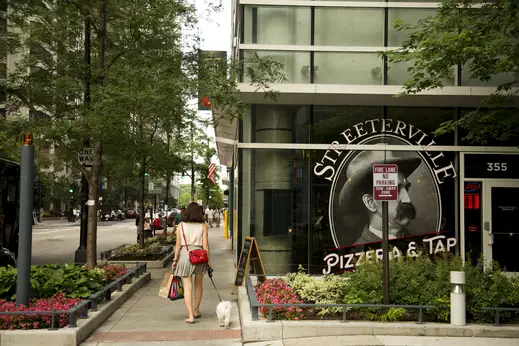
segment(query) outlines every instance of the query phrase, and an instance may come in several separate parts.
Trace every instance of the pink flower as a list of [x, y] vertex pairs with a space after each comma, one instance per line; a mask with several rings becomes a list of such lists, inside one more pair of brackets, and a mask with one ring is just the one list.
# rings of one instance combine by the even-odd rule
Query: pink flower
[[[31, 299], [27, 307], [21, 305], [19, 309], [14, 302], [7, 302], [4, 300], [0, 300], [0, 312], [17, 311], [45, 311], [60, 310], [65, 311], [76, 305], [81, 301], [78, 299], [66, 298], [62, 292], [54, 295], [47, 299]], [[32, 329], [49, 328], [51, 325], [51, 315], [41, 314], [43, 315], [0, 315], [0, 329]], [[68, 325], [69, 318], [68, 314], [60, 314], [55, 322], [57, 326], [63, 327]]]

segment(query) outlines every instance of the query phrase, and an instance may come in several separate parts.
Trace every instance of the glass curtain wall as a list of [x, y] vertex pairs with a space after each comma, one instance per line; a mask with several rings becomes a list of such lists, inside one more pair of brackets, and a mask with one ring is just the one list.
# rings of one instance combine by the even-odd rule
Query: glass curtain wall
[[[386, 47], [392, 49], [400, 46], [409, 36], [409, 32], [395, 30], [395, 24], [397, 20], [413, 25], [435, 14], [436, 10], [430, 7], [432, 1], [412, 2], [412, 8], [405, 1], [393, 1], [395, 6], [402, 2], [402, 7], [377, 7], [382, 2], [373, 2], [373, 7], [320, 7], [319, 0], [315, 0], [315, 6], [292, 6], [242, 5], [241, 43], [249, 45], [263, 45], [280, 46], [277, 50], [248, 47], [244, 50], [242, 56], [247, 57], [257, 53], [261, 56], [270, 56], [284, 66], [283, 71], [288, 83], [307, 84], [401, 85], [408, 79], [407, 69], [412, 63], [385, 64], [379, 52]], [[495, 86], [515, 79], [511, 73], [498, 75], [488, 82], [482, 82], [472, 77], [467, 66], [452, 66], [452, 75], [444, 80], [445, 86]], [[315, 50], [298, 48], [298, 46], [319, 47]], [[461, 69], [459, 81], [457, 69]], [[250, 82], [245, 77], [242, 82]]]

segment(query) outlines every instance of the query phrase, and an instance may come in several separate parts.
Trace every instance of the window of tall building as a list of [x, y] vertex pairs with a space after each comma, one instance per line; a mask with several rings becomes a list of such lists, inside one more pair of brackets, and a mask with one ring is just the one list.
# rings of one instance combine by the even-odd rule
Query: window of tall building
[[[505, 83], [508, 83], [519, 80], [519, 73], [514, 73], [516, 74], [510, 72], [506, 73], [499, 73], [492, 75], [492, 78], [488, 81], [483, 81], [473, 75], [470, 63], [463, 66], [462, 65], [461, 82], [462, 86], [498, 86]], [[514, 84], [518, 86], [518, 83]]]
[[315, 39], [314, 44], [319, 46], [373, 46], [378, 47], [383, 46], [384, 18], [384, 9], [360, 8], [315, 8], [315, 17], [314, 34]]
[[249, 44], [299, 45], [309, 45], [311, 34], [311, 16], [309, 7], [303, 7], [291, 6], [287, 7], [277, 6], [245, 6], [244, 11], [243, 29], [244, 31], [244, 43]]
[[[282, 64], [283, 66], [281, 73], [283, 73], [287, 80], [287, 83], [302, 83], [300, 84], [310, 83], [310, 53], [308, 52], [273, 51], [244, 51], [244, 58], [252, 58], [256, 52], [261, 57], [265, 57], [270, 56], [273, 60]], [[244, 78], [244, 82], [250, 82], [250, 79], [245, 74]], [[245, 70], [249, 67], [255, 68], [254, 67], [246, 63]]]
[[[413, 66], [413, 62], [401, 62], [397, 63], [389, 63], [387, 71], [387, 85], [402, 85], [410, 79], [410, 75], [408, 69]], [[456, 85], [456, 70], [455, 66], [451, 67], [449, 77], [445, 78], [443, 81], [444, 86], [452, 86]]]
[[415, 25], [421, 20], [434, 15], [437, 11], [434, 9], [419, 9], [397, 8], [389, 8], [388, 13], [388, 46], [393, 47], [397, 47], [402, 45], [404, 41], [408, 39], [409, 36], [409, 32], [405, 30], [399, 31], [395, 28], [396, 21], [399, 20], [406, 24]]
[[315, 52], [314, 64], [315, 74], [315, 84], [347, 84], [370, 85], [381, 85], [383, 82], [383, 59], [376, 53], [345, 53]]

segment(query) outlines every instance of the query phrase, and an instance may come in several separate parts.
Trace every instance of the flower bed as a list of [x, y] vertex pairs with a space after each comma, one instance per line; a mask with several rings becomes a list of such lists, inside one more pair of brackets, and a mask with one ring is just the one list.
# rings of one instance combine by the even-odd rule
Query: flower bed
[[[446, 256], [433, 259], [423, 258], [391, 261], [390, 266], [390, 291], [391, 305], [432, 305], [438, 308], [424, 311], [424, 321], [447, 322], [450, 318], [450, 271], [464, 270], [466, 274], [466, 288], [467, 320], [471, 322], [488, 323], [493, 321], [494, 312], [481, 310], [485, 307], [519, 307], [519, 278], [510, 278], [504, 275], [496, 264], [484, 271], [480, 267], [467, 263], [463, 266], [460, 257]], [[292, 273], [281, 279], [272, 279], [257, 285], [255, 289], [259, 303], [273, 303], [286, 304], [300, 301], [311, 304], [383, 304], [383, 291], [381, 275], [381, 262], [366, 262], [354, 272], [348, 272], [341, 275], [329, 275], [319, 278], [306, 274], [303, 269], [296, 273]], [[418, 312], [414, 310], [407, 310], [400, 308], [384, 309], [380, 308], [374, 309], [359, 308], [348, 310], [348, 320], [407, 321], [416, 321]], [[290, 314], [286, 310], [277, 310], [272, 316], [276, 319], [341, 319], [342, 308], [308, 308], [292, 310]], [[519, 322], [519, 314], [511, 312], [501, 312], [501, 321]], [[267, 317], [269, 308], [259, 310]]]
[[[271, 279], [257, 285], [256, 289], [257, 299], [260, 304], [300, 304], [304, 303], [299, 297], [295, 291], [295, 290], [288, 286], [285, 280], [277, 278], [278, 279]], [[272, 309], [272, 320], [298, 320], [303, 318], [302, 309], [295, 307], [284, 308], [282, 307], [276, 307]], [[269, 308], [265, 307], [261, 307], [259, 311], [265, 315], [269, 314]]]
[[[41, 299], [31, 298], [28, 308], [21, 305], [19, 309], [15, 303], [0, 299], [0, 312], [27, 311], [65, 311], [78, 304], [81, 300], [77, 298], [68, 298], [62, 293], [52, 295], [49, 299]], [[42, 315], [31, 314], [33, 315], [0, 315], [0, 329], [6, 329], [10, 330], [17, 329], [42, 329], [51, 327], [51, 315], [40, 314]], [[69, 314], [60, 314], [55, 323], [61, 328], [67, 326], [69, 321]]]
[[[18, 310], [14, 301], [16, 292], [17, 269], [12, 267], [0, 268], [0, 312], [23, 311], [52, 311], [67, 310], [72, 306], [77, 305], [81, 300], [89, 297], [109, 283], [126, 274], [128, 270], [123, 266], [103, 263], [99, 263], [97, 267], [91, 270], [78, 266], [68, 264], [62, 265], [49, 264], [51, 265], [31, 266], [31, 299], [28, 307], [21, 306]], [[51, 315], [0, 315], [0, 329], [32, 329], [49, 328], [51, 324]], [[68, 314], [61, 314], [54, 323], [61, 328], [68, 325]]]

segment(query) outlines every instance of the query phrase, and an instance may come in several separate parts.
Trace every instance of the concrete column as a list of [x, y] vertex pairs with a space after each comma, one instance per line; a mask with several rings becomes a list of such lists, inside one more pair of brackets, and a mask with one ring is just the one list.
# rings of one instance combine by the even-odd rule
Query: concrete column
[[[270, 235], [271, 230], [267, 230], [264, 221], [265, 194], [269, 190], [290, 190], [290, 151], [255, 150], [255, 195], [254, 226], [255, 236], [258, 242], [265, 267], [266, 273], [286, 273], [290, 271], [292, 251], [291, 240], [287, 224], [286, 232]], [[262, 143], [292, 143], [293, 129], [293, 115], [288, 107], [276, 106], [258, 106], [256, 113], [256, 125], [255, 129], [256, 141]], [[275, 210], [274, 214], [290, 212], [291, 205], [287, 205], [285, 210]]]

